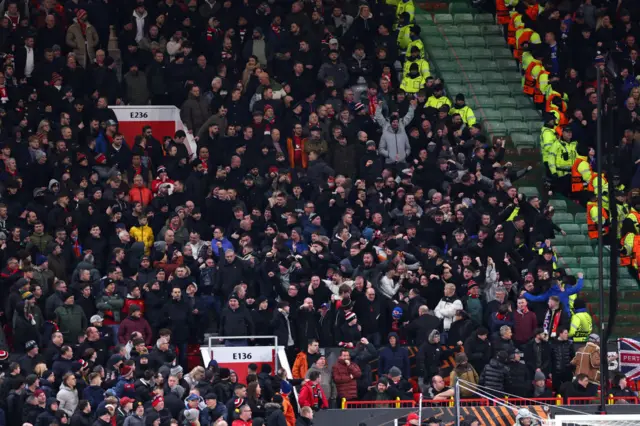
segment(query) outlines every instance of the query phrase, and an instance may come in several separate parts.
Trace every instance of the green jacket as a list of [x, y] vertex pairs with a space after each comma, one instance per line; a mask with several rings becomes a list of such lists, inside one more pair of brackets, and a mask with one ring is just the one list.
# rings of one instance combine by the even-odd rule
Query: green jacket
[[78, 343], [78, 337], [84, 334], [85, 330], [88, 325], [87, 319], [82, 308], [78, 305], [65, 305], [58, 307], [55, 311], [55, 317], [59, 327], [60, 331], [63, 335], [65, 343], [76, 344]]
[[115, 293], [111, 295], [106, 295], [108, 294], [104, 293], [96, 299], [96, 305], [97, 309], [101, 311], [104, 317], [105, 318], [110, 319], [116, 322], [116, 323], [120, 323], [121, 319], [121, 311], [124, 305], [124, 300], [119, 294]]

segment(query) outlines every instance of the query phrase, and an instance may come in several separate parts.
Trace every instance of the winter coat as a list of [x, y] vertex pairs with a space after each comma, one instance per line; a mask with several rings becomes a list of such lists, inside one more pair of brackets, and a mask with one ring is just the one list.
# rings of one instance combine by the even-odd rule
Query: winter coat
[[129, 341], [130, 337], [133, 332], [140, 332], [145, 340], [145, 345], [150, 346], [152, 343], [153, 332], [147, 320], [143, 318], [136, 318], [129, 316], [121, 322], [118, 332], [118, 342], [121, 344], [125, 344]]
[[196, 133], [210, 116], [209, 105], [204, 96], [195, 96], [190, 92], [188, 98], [182, 105], [180, 113], [182, 119], [186, 127], [193, 132]]
[[186, 342], [190, 334], [189, 328], [192, 324], [192, 317], [189, 305], [182, 300], [178, 301], [171, 299], [165, 306], [164, 312], [165, 324], [172, 332], [172, 341], [177, 344]]
[[65, 343], [77, 344], [78, 340], [78, 337], [84, 334], [88, 323], [87, 319], [81, 307], [77, 305], [64, 305], [57, 308], [54, 313], [60, 331], [63, 335]]
[[322, 160], [318, 158], [318, 160], [309, 161], [307, 168], [307, 177], [310, 183], [316, 188], [320, 187], [322, 184], [327, 182], [328, 177], [335, 176], [335, 171]]
[[576, 367], [575, 374], [576, 376], [580, 374], [586, 374], [591, 382], [598, 384], [600, 381], [600, 347], [595, 343], [589, 342], [584, 346], [580, 347], [576, 352], [575, 356], [570, 363]]
[[[469, 364], [464, 364], [464, 366], [458, 366], [453, 369], [450, 374], [450, 385], [453, 386], [456, 379], [460, 379], [470, 383], [479, 384], [479, 378], [478, 374], [474, 368]], [[472, 398], [474, 394], [471, 391], [461, 387], [460, 390], [461, 397]]]
[[332, 374], [337, 390], [338, 398], [345, 398], [348, 400], [353, 400], [357, 399], [357, 379], [361, 377], [361, 371], [358, 365], [352, 362], [347, 366], [343, 360], [338, 360], [332, 369]]
[[287, 422], [281, 405], [276, 403], [272, 402], [265, 404], [266, 414], [266, 426], [287, 426]]
[[335, 400], [337, 396], [337, 389], [332, 377], [331, 368], [327, 365], [322, 369], [318, 368], [315, 363], [308, 369], [308, 370], [304, 377], [308, 378], [310, 372], [317, 371], [321, 373], [321, 384], [324, 394], [328, 400]]
[[345, 87], [348, 82], [349, 78], [348, 67], [344, 63], [340, 62], [334, 64], [330, 62], [324, 62], [321, 66], [318, 72], [318, 78], [323, 84], [327, 77], [333, 77], [334, 81], [334, 85], [337, 89], [341, 89]]
[[[99, 36], [94, 26], [87, 22], [86, 25], [86, 33], [83, 34], [81, 27], [76, 21], [68, 28], [66, 36], [66, 43], [69, 48], [73, 49], [78, 65], [82, 66], [85, 70], [95, 59], [95, 54], [96, 48], [99, 42]], [[86, 56], [88, 52], [89, 57]]]
[[416, 361], [419, 374], [423, 378], [425, 383], [429, 383], [433, 376], [439, 373], [443, 360], [447, 359], [453, 352], [449, 350], [443, 350], [439, 343], [434, 343], [427, 341], [421, 345], [418, 351], [417, 359]]
[[508, 368], [500, 361], [493, 357], [485, 367], [480, 377], [480, 385], [490, 388], [497, 393], [504, 392], [507, 381], [508, 373]]
[[459, 310], [463, 310], [462, 302], [458, 299], [453, 298], [443, 297], [438, 304], [434, 310], [435, 315], [443, 321], [443, 327], [444, 331], [449, 331], [450, 328], [455, 316], [455, 313]]
[[247, 308], [242, 306], [235, 310], [233, 310], [227, 306], [222, 311], [219, 327], [219, 332], [220, 336], [245, 336], [254, 335], [254, 325], [250, 313]]
[[523, 397], [530, 397], [532, 390], [532, 378], [526, 364], [519, 362], [511, 362], [506, 365], [509, 371], [507, 378], [506, 392]]
[[64, 384], [62, 384], [55, 398], [59, 401], [59, 408], [70, 416], [74, 413], [79, 401], [77, 388], [72, 389], [68, 387]]
[[387, 164], [399, 162], [406, 162], [407, 157], [411, 154], [411, 149], [408, 136], [404, 128], [413, 120], [415, 109], [412, 105], [405, 116], [399, 120], [398, 127], [395, 131], [391, 126], [391, 123], [383, 117], [381, 108], [376, 108], [375, 120], [383, 129], [378, 151], [384, 157]]
[[83, 391], [83, 398], [89, 401], [92, 407], [98, 407], [101, 402], [104, 401], [104, 389], [99, 386], [87, 386]]
[[439, 330], [441, 327], [441, 320], [429, 313], [420, 316], [414, 320], [408, 325], [405, 327], [405, 331], [413, 340], [416, 346], [422, 345], [428, 338], [428, 337], [433, 330]]
[[571, 363], [574, 357], [575, 352], [573, 348], [573, 344], [570, 340], [563, 341], [557, 340], [551, 344], [552, 365], [552, 370], [553, 374], [571, 372], [572, 368], [572, 364]]
[[125, 99], [128, 104], [135, 105], [148, 105], [150, 98], [150, 94], [146, 74], [142, 71], [138, 71], [136, 75], [129, 71], [123, 77], [123, 81], [125, 85]]
[[410, 372], [410, 367], [409, 354], [407, 349], [399, 346], [398, 338], [396, 333], [390, 333], [390, 336], [395, 334], [397, 342], [395, 347], [387, 346], [380, 351], [378, 363], [378, 374], [387, 374], [392, 367], [396, 367], [400, 369], [404, 378], [407, 378], [411, 377]]
[[[538, 343], [533, 339], [525, 345], [523, 349], [524, 357], [525, 362], [531, 374], [535, 374], [536, 369], [539, 367], [546, 377], [551, 371], [551, 347], [549, 343], [545, 341]], [[540, 357], [540, 365], [538, 365], [537, 357]]]
[[448, 340], [451, 344], [455, 344], [459, 341], [464, 342], [473, 332], [476, 328], [476, 326], [472, 320], [468, 318], [452, 322], [448, 336]]
[[302, 387], [298, 399], [299, 403], [301, 407], [307, 406], [311, 407], [315, 409], [325, 409], [329, 408], [327, 397], [321, 384], [317, 386], [310, 381], [307, 381]]
[[121, 310], [124, 305], [124, 299], [116, 292], [110, 295], [103, 291], [103, 294], [96, 299], [96, 307], [103, 313], [103, 318], [109, 322], [119, 324], [121, 321]]
[[528, 310], [527, 312], [523, 314], [519, 310], [513, 313], [514, 328], [513, 329], [513, 339], [517, 345], [522, 345], [526, 343], [534, 336], [534, 331], [537, 327], [537, 318], [534, 312]]

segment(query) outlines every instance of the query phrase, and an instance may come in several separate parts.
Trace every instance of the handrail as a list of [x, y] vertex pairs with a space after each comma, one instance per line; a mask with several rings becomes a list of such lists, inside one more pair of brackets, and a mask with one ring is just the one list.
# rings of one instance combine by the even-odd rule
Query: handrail
[[341, 405], [342, 409], [347, 409], [351, 408], [355, 409], [370, 408], [413, 408], [416, 406], [416, 402], [412, 400], [401, 400], [399, 397], [394, 400], [386, 400], [380, 401], [376, 400], [366, 401], [348, 401], [344, 398], [342, 399], [342, 403]]

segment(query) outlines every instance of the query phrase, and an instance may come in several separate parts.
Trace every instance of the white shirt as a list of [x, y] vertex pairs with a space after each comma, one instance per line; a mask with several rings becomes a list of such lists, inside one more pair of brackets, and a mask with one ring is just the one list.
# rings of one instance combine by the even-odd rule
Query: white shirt
[[34, 60], [34, 53], [33, 48], [27, 47], [25, 47], [27, 52], [25, 65], [25, 69], [24, 71], [27, 78], [31, 77], [35, 65]]

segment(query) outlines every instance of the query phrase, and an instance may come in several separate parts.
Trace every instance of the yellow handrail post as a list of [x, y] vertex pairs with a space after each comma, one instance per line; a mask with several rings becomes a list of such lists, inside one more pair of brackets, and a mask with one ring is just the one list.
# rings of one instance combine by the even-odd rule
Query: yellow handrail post
[[400, 402], [400, 397], [397, 397], [396, 400], [397, 401], [399, 402], [396, 402], [396, 408], [400, 408], [400, 404], [399, 400]]
[[346, 398], [342, 398], [342, 402], [341, 407], [342, 409], [346, 409]]

